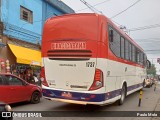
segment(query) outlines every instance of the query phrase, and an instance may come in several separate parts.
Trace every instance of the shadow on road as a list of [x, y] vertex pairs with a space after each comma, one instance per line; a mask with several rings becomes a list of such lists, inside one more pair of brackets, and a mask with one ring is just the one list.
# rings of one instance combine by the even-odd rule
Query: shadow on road
[[25, 106], [30, 104], [32, 103], [26, 102], [18, 102], [20, 103], [15, 103], [9, 105], [12, 107]]

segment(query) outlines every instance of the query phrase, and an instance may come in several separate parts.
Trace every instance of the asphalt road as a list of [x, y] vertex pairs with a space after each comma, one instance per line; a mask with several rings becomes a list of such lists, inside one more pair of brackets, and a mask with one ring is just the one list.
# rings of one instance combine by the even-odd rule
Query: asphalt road
[[[100, 119], [103, 120], [114, 120], [112, 119], [121, 120], [145, 120], [150, 120], [152, 119], [157, 120], [159, 119], [160, 120], [160, 118], [156, 117], [114, 117], [117, 115], [113, 115], [113, 117], [102, 117], [96, 116], [98, 117], [93, 117], [92, 114], [95, 115], [100, 113], [97, 112], [102, 111], [107, 113], [107, 111], [156, 111], [160, 111], [160, 85], [157, 85], [156, 91], [154, 91], [154, 86], [151, 88], [144, 88], [142, 98], [142, 102], [140, 107], [138, 107], [139, 96], [139, 92], [136, 92], [130, 95], [125, 99], [125, 103], [121, 106], [120, 106], [116, 103], [110, 104], [112, 105], [102, 106], [98, 106], [90, 105], [84, 106], [86, 105], [81, 105], [71, 104], [53, 101], [50, 101], [43, 98], [39, 104], [33, 104], [25, 102], [11, 105], [13, 109], [13, 111], [51, 111], [54, 113], [58, 111], [60, 115], [57, 117], [49, 117], [35, 118], [33, 119], [42, 120], [75, 120], [73, 119], [80, 120], [86, 120], [84, 119], [91, 120], [89, 119], [94, 120]], [[71, 113], [71, 117], [64, 117], [62, 113], [65, 111], [72, 111], [73, 113], [73, 117]], [[73, 112], [76, 111], [81, 111], [85, 112], [85, 115], [80, 115], [80, 117], [74, 117], [77, 115]], [[15, 120], [31, 120], [34, 118], [17, 118]], [[94, 111], [91, 115], [89, 112], [89, 111]], [[88, 116], [86, 116], [86, 115], [88, 111]], [[124, 112], [124, 114], [127, 114], [127, 112]]]

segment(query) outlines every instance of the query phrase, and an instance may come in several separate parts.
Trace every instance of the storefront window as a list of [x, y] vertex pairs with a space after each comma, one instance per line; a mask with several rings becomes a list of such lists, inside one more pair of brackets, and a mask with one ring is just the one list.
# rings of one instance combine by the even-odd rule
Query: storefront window
[[22, 64], [14, 64], [12, 65], [11, 66], [11, 73], [21, 78], [30, 83], [35, 83], [34, 76], [35, 76], [39, 79], [40, 79], [39, 74], [40, 76], [40, 71], [41, 67], [39, 66], [34, 66]]

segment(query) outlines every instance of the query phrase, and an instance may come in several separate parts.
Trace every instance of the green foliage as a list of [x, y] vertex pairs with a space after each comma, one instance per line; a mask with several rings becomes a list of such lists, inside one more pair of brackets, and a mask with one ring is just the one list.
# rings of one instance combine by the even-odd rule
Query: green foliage
[[152, 74], [154, 77], [156, 74], [156, 69], [155, 64], [152, 64], [150, 69], [147, 70], [147, 74]]

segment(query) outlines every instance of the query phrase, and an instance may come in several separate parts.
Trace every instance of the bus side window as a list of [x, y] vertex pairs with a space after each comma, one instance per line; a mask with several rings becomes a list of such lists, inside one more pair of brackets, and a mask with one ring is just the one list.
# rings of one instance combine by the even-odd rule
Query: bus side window
[[135, 62], [136, 62], [136, 54], [135, 47], [136, 46], [132, 45], [132, 61]]
[[129, 59], [131, 62], [132, 58], [132, 45], [129, 41], [128, 47], [130, 47], [128, 49], [129, 55]]
[[140, 61], [141, 63], [139, 64], [143, 65], [143, 60], [144, 62], [143, 57], [143, 52], [141, 52], [140, 57]]
[[147, 66], [147, 58], [145, 54], [143, 54], [143, 65], [146, 66]]
[[110, 42], [113, 42], [113, 30], [109, 30], [109, 38]]
[[121, 51], [121, 58], [124, 58], [125, 54], [125, 45], [124, 44], [125, 40], [122, 36], [121, 39], [121, 47], [120, 45]]
[[[109, 37], [111, 37], [108, 39], [112, 39], [114, 40], [109, 40], [109, 45], [112, 52], [115, 56], [120, 57], [120, 35], [117, 31], [110, 27], [109, 28], [109, 35], [110, 33]], [[112, 36], [113, 37], [110, 36], [111, 34]], [[112, 32], [111, 33], [111, 31], [112, 31]]]
[[125, 40], [125, 59], [128, 60], [129, 60], [129, 44], [128, 40]]
[[140, 52], [137, 48], [136, 53], [136, 61], [139, 65], [140, 63]]

